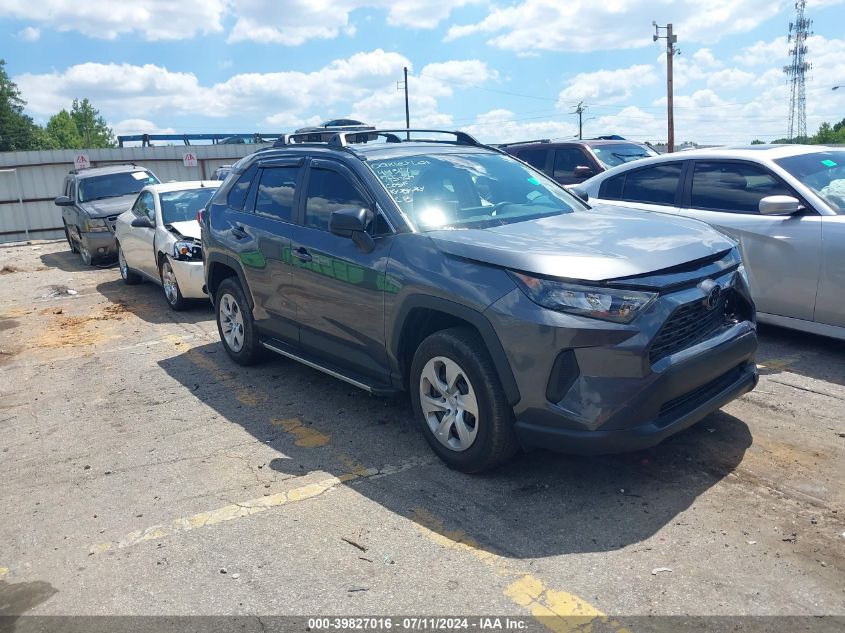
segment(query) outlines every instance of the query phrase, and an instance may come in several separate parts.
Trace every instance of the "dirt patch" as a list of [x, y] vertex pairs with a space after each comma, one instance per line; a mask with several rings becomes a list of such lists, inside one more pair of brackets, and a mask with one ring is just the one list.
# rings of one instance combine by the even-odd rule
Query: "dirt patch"
[[114, 322], [123, 321], [132, 314], [123, 303], [112, 303], [102, 308], [98, 313], [82, 316], [65, 315], [63, 309], [59, 308], [48, 309], [46, 313], [54, 317], [48, 324], [43, 334], [36, 343], [36, 347], [53, 348], [92, 345], [108, 340], [117, 338], [121, 335], [116, 330]]
[[4, 319], [0, 318], [0, 332], [7, 330], [12, 329], [18, 326], [19, 322], [15, 320], [11, 319]]
[[0, 270], [0, 275], [12, 274], [13, 273], [21, 272], [23, 270], [13, 265], [4, 265]]

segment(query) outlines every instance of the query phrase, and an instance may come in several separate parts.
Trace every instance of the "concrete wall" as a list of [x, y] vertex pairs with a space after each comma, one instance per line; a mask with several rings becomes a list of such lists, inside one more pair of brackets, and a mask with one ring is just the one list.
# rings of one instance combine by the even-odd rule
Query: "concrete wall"
[[[94, 167], [118, 163], [134, 163], [149, 168], [164, 182], [174, 180], [193, 180], [212, 177], [218, 166], [234, 162], [266, 145], [228, 145], [218, 144], [191, 146], [135, 147], [114, 149], [60, 150], [0, 153], [0, 243], [25, 240], [29, 229], [29, 239], [50, 239], [63, 237], [60, 209], [53, 204], [53, 200], [60, 192], [65, 176], [74, 166], [75, 155], [85, 153]], [[190, 168], [183, 166], [183, 156], [187, 150], [197, 155], [198, 166]]]

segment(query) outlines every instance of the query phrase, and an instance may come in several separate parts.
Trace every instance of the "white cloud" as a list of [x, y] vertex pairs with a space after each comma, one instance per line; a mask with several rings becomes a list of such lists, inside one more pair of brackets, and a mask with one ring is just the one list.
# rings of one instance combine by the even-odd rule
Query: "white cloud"
[[176, 134], [177, 132], [173, 127], [161, 127], [150, 121], [145, 119], [137, 118], [139, 119], [126, 119], [113, 123], [109, 123], [116, 136], [121, 135], [156, 134]]
[[232, 6], [236, 21], [229, 38], [230, 42], [249, 40], [261, 43], [277, 43], [294, 47], [312, 39], [333, 39], [341, 34], [352, 35], [356, 28], [350, 16], [354, 11], [367, 8], [387, 10], [387, 23], [393, 26], [422, 29], [433, 28], [449, 16], [453, 9], [479, 0], [404, 0], [400, 2], [389, 0], [338, 0], [331, 2], [324, 0], [287, 0], [283, 3], [276, 0], [240, 0]]
[[18, 36], [22, 40], [30, 42], [34, 42], [39, 40], [41, 35], [40, 29], [33, 27], [29, 26], [19, 31]]
[[513, 142], [532, 139], [571, 137], [577, 135], [577, 124], [572, 121], [554, 120], [523, 120], [511, 111], [506, 109], [495, 109], [479, 115], [472, 124], [460, 127], [483, 142], [490, 143]]
[[559, 93], [558, 106], [562, 108], [571, 107], [582, 100], [607, 103], [615, 103], [630, 98], [634, 89], [657, 83], [657, 76], [654, 65], [640, 64], [617, 70], [603, 70], [586, 73], [581, 73], [572, 78], [564, 89]]
[[506, 7], [494, 6], [485, 18], [476, 24], [452, 26], [449, 30], [447, 40], [478, 34], [490, 35], [489, 44], [500, 48], [517, 51], [587, 51], [623, 49], [648, 46], [652, 41], [652, 19], [662, 24], [672, 21], [681, 41], [714, 42], [731, 33], [747, 32], [781, 11], [788, 4], [783, 0], [711, 0], [705, 3], [698, 0], [612, 0], [608, 2], [596, 2], [592, 0], [525, 0]]
[[170, 0], [148, 0], [80, 2], [75, 0], [5, 0], [0, 6], [0, 17], [10, 17], [29, 20], [62, 31], [78, 31], [89, 37], [104, 39], [115, 39], [122, 33], [141, 32], [147, 40], [185, 39], [200, 33], [222, 32], [222, 18], [229, 0], [181, 0], [177, 3]]

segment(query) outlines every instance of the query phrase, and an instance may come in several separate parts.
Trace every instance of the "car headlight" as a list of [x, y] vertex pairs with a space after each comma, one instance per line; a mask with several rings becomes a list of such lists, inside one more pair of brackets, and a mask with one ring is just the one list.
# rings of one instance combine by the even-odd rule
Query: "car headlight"
[[737, 269], [737, 273], [739, 274], [743, 281], [746, 287], [749, 287], [749, 279], [747, 271], [744, 264], [740, 264]]
[[173, 255], [178, 259], [184, 259], [201, 258], [201, 246], [194, 242], [178, 241], [174, 244], [173, 251]]
[[540, 306], [553, 310], [622, 323], [629, 323], [656, 298], [657, 293], [602, 287], [594, 287], [555, 281], [530, 276], [523, 273], [509, 271], [516, 283], [529, 298]]
[[89, 218], [87, 221], [87, 232], [108, 232], [109, 230], [108, 226], [105, 219], [97, 218]]

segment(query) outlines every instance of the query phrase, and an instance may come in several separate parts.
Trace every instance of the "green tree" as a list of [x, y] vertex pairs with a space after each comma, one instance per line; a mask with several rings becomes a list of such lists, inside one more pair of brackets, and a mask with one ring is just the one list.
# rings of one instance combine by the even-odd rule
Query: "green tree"
[[5, 69], [5, 60], [0, 59], [0, 151], [10, 151], [48, 149], [50, 145], [49, 138], [44, 132], [24, 111], [26, 103], [22, 98], [18, 87], [10, 78]]
[[755, 139], [751, 141], [751, 145], [754, 145], [765, 144], [764, 141], [757, 139]]
[[105, 120], [93, 106], [88, 99], [74, 99], [70, 114], [82, 139], [84, 148], [109, 148], [117, 146], [113, 131], [107, 124]]
[[46, 132], [49, 137], [56, 148], [63, 149], [81, 149], [85, 147], [82, 137], [72, 116], [67, 110], [63, 109], [58, 113], [50, 118], [46, 127]]

